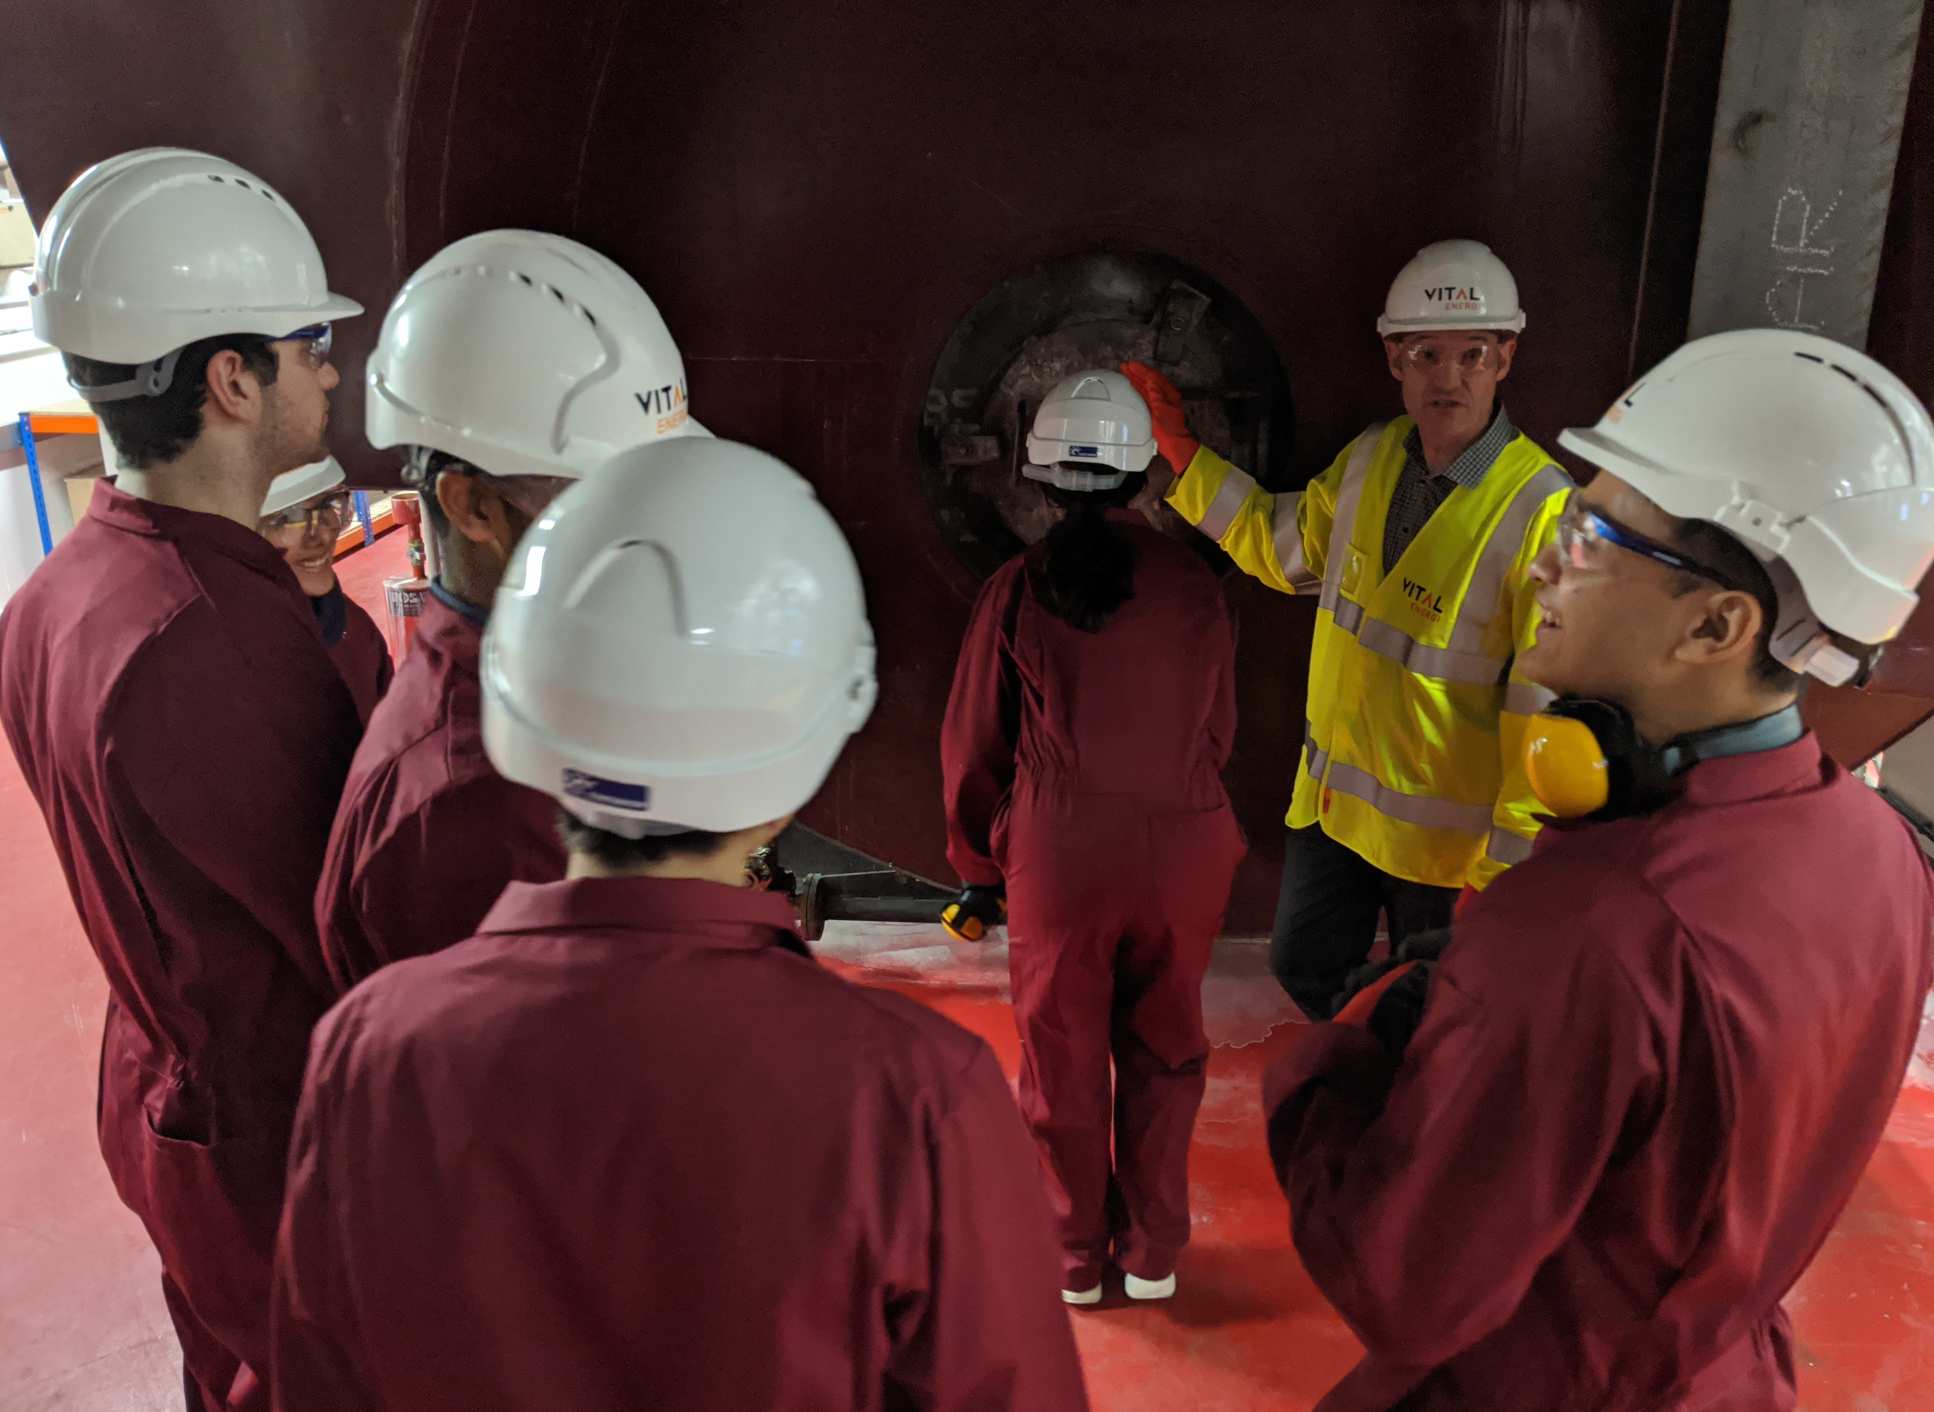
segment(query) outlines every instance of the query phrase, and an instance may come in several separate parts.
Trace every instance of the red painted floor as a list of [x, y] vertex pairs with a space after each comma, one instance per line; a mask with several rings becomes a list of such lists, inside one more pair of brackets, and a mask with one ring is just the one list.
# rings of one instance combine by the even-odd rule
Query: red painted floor
[[[158, 1265], [137, 1223], [117, 1202], [98, 1158], [91, 1121], [105, 986], [77, 925], [39, 816], [9, 755], [0, 750], [0, 878], [7, 982], [0, 993], [0, 1409], [145, 1412], [179, 1408], [179, 1365], [157, 1284]], [[1180, 1269], [1181, 1292], [1169, 1306], [1130, 1307], [1119, 1295], [1074, 1319], [1097, 1412], [1308, 1408], [1357, 1355], [1354, 1341], [1304, 1275], [1288, 1243], [1285, 1212], [1261, 1152], [1258, 1083], [1262, 1068], [1296, 1033], [1252, 943], [1224, 944], [1204, 998], [1216, 1051], [1193, 1156], [1196, 1238]], [[1882, 1148], [1838, 1229], [1791, 1299], [1802, 1350], [1802, 1406], [1813, 1412], [1903, 1412], [1934, 1408], [1934, 1025], [1930, 1027]], [[998, 947], [957, 952], [932, 928], [843, 928], [820, 947], [830, 964], [913, 995], [986, 1037], [1012, 1074], [1017, 1047]], [[341, 562], [344, 585], [381, 618], [380, 579], [404, 569], [402, 540], [394, 534]]]

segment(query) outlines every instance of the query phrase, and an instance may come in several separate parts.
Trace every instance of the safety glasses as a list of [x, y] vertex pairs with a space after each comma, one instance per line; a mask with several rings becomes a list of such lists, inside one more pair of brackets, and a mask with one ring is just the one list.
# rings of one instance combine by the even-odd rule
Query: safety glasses
[[299, 355], [311, 369], [319, 369], [329, 360], [333, 344], [333, 327], [332, 323], [325, 322], [302, 327], [276, 341], [299, 343]]
[[1587, 569], [1601, 545], [1609, 544], [1683, 572], [1689, 572], [1731, 589], [1740, 588], [1730, 577], [1693, 560], [1617, 523], [1594, 510], [1573, 493], [1557, 525], [1557, 542], [1560, 555], [1567, 566], [1577, 569]]
[[1400, 344], [1399, 357], [1407, 367], [1430, 373], [1448, 365], [1466, 376], [1501, 367], [1501, 344], [1488, 340], [1477, 343], [1446, 344], [1412, 338]]
[[473, 471], [477, 478], [495, 490], [499, 496], [532, 520], [539, 518], [550, 503], [576, 483], [573, 478], [541, 476], [500, 476], [480, 471]]
[[258, 524], [259, 533], [269, 536], [277, 536], [293, 528], [300, 528], [305, 537], [319, 529], [326, 534], [333, 535], [340, 532], [348, 518], [349, 498], [346, 494], [334, 495], [263, 518]]

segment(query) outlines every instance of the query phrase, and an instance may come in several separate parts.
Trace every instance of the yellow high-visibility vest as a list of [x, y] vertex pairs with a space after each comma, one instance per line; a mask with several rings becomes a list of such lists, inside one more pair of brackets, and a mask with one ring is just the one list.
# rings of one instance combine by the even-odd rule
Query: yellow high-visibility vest
[[1539, 617], [1528, 567], [1551, 539], [1573, 483], [1542, 449], [1521, 434], [1507, 444], [1477, 486], [1454, 487], [1387, 576], [1382, 565], [1386, 514], [1404, 464], [1410, 417], [1366, 429], [1304, 493], [1274, 494], [1204, 447], [1169, 491], [1169, 504], [1223, 547], [1243, 570], [1282, 592], [1320, 591], [1309, 682], [1307, 733], [1287, 822], [1294, 829], [1315, 823], [1386, 874], [1441, 887], [1485, 886], [1505, 868], [1527, 857], [1542, 817], [1521, 764], [1526, 719], [1552, 700], [1550, 693], [1514, 675], [1515, 657], [1534, 642]]

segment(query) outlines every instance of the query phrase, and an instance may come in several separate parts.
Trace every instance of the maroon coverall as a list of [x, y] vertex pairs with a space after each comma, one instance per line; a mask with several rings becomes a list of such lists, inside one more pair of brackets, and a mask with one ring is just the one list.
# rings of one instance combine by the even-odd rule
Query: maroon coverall
[[548, 796], [501, 778], [487, 760], [481, 738], [479, 662], [482, 615], [461, 613], [434, 595], [426, 599], [417, 637], [372, 716], [352, 764], [330, 837], [314, 908], [324, 956], [339, 994], [390, 961], [440, 950], [470, 936], [510, 880], [554, 881], [564, 874], [564, 851], [556, 830], [557, 806]]
[[[1220, 778], [1235, 737], [1233, 633], [1215, 575], [1193, 553], [1124, 511], [1109, 516], [1137, 549], [1133, 596], [1096, 632], [1083, 632], [1045, 610], [1028, 587], [1026, 555], [1009, 562], [988, 581], [976, 605], [960, 655], [941, 737], [950, 860], [967, 884], [1007, 884], [1011, 984], [1022, 1049], [1020, 1103], [1039, 1146], [1061, 1238], [1064, 1289], [1088, 1289], [1100, 1282], [1113, 1239], [1119, 1268], [1148, 1280], [1168, 1276], [1189, 1235], [1186, 1157], [1204, 1087], [1208, 1047], [1201, 1016], [1201, 985], [1244, 844]], [[1110, 1080], [1114, 1060], [1112, 1171]]]
[[394, 670], [387, 643], [380, 629], [368, 612], [345, 594], [344, 599], [345, 624], [342, 636], [328, 648], [350, 690], [362, 719], [367, 722], [392, 679]]
[[1462, 915], [1401, 1066], [1363, 1029], [1317, 1025], [1267, 1080], [1270, 1143], [1305, 1266], [1366, 1344], [1370, 1356], [1321, 1403], [1321, 1409], [1591, 1409], [1595, 1412], [1764, 1412], [1796, 1405], [1793, 1345], [1779, 1302], [1820, 1247], [1877, 1145], [1907, 1068], [1931, 974], [1929, 872], [1906, 826], [1878, 798], [1827, 760], [1811, 735], [1775, 752], [1706, 761], [1688, 772], [1682, 798], [1652, 816], [1590, 825], [1547, 825], [1532, 859], [1508, 872]]
[[625, 878], [510, 885], [473, 940], [386, 968], [343, 1000], [318, 1029], [293, 1154], [274, 1290], [275, 1404], [285, 1412], [531, 1411], [825, 1412], [830, 1409], [1080, 1412], [1087, 1404], [1056, 1275], [1035, 1160], [997, 1064], [984, 1044], [914, 1002], [851, 985], [819, 968], [798, 939], [784, 898], [703, 881]]
[[266, 1364], [269, 1278], [286, 1151], [310, 1031], [329, 997], [310, 905], [327, 829], [360, 725], [348, 692], [324, 649], [307, 600], [280, 554], [249, 526], [138, 500], [103, 482], [83, 520], [40, 566], [0, 616], [0, 722], [47, 823], [82, 924], [110, 982], [97, 1114], [102, 1151], [120, 1197], [142, 1220], [162, 1257], [164, 1292], [183, 1347], [189, 1395], [219, 1409], [242, 1363]]

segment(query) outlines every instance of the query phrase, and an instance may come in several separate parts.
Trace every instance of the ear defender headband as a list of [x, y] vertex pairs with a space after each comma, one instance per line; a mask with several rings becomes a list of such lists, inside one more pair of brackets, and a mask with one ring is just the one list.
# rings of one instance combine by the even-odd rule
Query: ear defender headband
[[1532, 791], [1556, 819], [1605, 821], [1654, 811], [1678, 795], [1677, 777], [1702, 760], [1774, 750], [1797, 741], [1805, 731], [1797, 703], [1760, 719], [1683, 736], [1663, 747], [1651, 747], [1640, 740], [1630, 714], [1613, 703], [1583, 698], [1561, 698], [1532, 720], [1525, 739], [1524, 762]]

